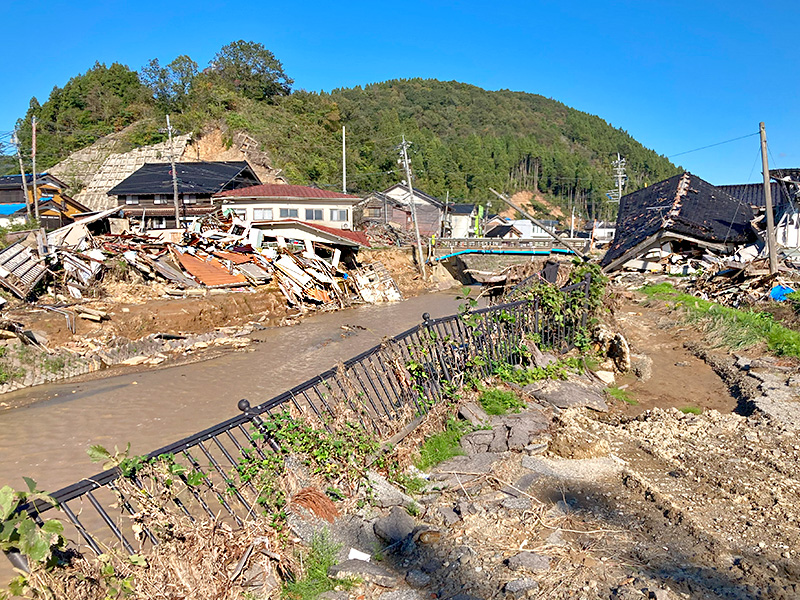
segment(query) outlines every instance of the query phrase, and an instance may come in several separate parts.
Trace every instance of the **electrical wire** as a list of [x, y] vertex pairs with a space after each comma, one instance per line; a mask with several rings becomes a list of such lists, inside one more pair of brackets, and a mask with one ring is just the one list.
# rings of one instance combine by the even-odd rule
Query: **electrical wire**
[[681, 152], [667, 156], [667, 158], [672, 158], [683, 155], [710, 148], [729, 143], [740, 140], [757, 135], [759, 135], [759, 132], [749, 134], [738, 137], [708, 145], [690, 150]]

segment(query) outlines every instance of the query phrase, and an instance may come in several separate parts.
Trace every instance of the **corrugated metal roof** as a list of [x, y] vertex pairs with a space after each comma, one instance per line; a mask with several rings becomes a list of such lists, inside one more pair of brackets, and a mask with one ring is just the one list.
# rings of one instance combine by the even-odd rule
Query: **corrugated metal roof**
[[292, 199], [346, 199], [356, 201], [361, 199], [359, 197], [342, 193], [305, 186], [295, 185], [267, 184], [263, 184], [231, 190], [228, 190], [215, 195], [216, 197], [255, 198]]
[[208, 287], [222, 287], [248, 283], [247, 280], [242, 274], [232, 274], [216, 259], [211, 257], [204, 259], [186, 253], [184, 254], [178, 254], [178, 259], [185, 270], [187, 271], [199, 281]]
[[7, 247], [0, 252], [0, 283], [19, 297], [24, 299], [47, 272], [46, 266], [31, 249], [20, 241]]

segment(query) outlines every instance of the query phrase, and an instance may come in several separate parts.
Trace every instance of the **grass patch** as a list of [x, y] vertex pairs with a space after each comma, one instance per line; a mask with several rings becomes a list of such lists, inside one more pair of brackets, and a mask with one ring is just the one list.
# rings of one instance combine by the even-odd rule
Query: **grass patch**
[[337, 556], [340, 546], [332, 541], [328, 529], [313, 535], [310, 551], [304, 561], [305, 568], [303, 578], [284, 584], [282, 597], [291, 600], [314, 600], [324, 592], [333, 590], [335, 586], [347, 586], [347, 582], [331, 579], [328, 575], [328, 569], [337, 563]]
[[703, 412], [702, 408], [690, 405], [679, 408], [680, 412], [687, 414], [691, 414], [698, 415]]
[[496, 389], [484, 390], [479, 397], [479, 402], [488, 415], [503, 415], [510, 411], [518, 412], [518, 410], [524, 407], [525, 403], [513, 392], [494, 388]]
[[469, 430], [469, 425], [463, 422], [458, 421], [454, 418], [450, 418], [444, 431], [433, 435], [426, 440], [420, 448], [420, 456], [414, 465], [419, 469], [424, 471], [450, 458], [465, 454], [459, 445], [460, 438]]
[[635, 406], [639, 404], [637, 400], [625, 389], [621, 389], [618, 387], [609, 387], [604, 391], [611, 397], [615, 399], [623, 402], [630, 405]]
[[494, 366], [493, 374], [504, 381], [521, 385], [526, 385], [535, 381], [548, 380], [567, 380], [569, 376], [570, 372], [580, 373], [584, 370], [583, 360], [578, 357], [571, 357], [569, 358], [561, 359], [544, 367], [532, 367], [520, 369], [515, 369], [513, 366], [506, 363], [501, 363]]
[[715, 337], [725, 346], [732, 349], [751, 347], [763, 341], [770, 351], [776, 355], [800, 357], [800, 332], [789, 329], [776, 322], [771, 314], [759, 311], [730, 308], [678, 291], [669, 283], [644, 286], [642, 291], [652, 298], [672, 303], [674, 309], [683, 309], [690, 320], [702, 322]]

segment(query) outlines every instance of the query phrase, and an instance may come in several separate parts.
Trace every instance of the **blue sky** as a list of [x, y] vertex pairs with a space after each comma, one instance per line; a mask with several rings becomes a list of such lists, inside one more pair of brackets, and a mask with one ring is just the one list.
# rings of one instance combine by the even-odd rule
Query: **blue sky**
[[[328, 90], [396, 78], [419, 77], [464, 81], [487, 89], [507, 89], [537, 93], [598, 116], [627, 131], [646, 146], [668, 156], [759, 131], [758, 123], [765, 120], [771, 153], [771, 167], [800, 167], [797, 50], [792, 27], [800, 15], [800, 4], [793, 2], [694, 1], [570, 2], [441, 2], [410, 0], [404, 3], [360, 2], [213, 2], [171, 3], [142, 0], [135, 2], [72, 2], [4, 0], [3, 13], [6, 35], [5, 85], [0, 98], [0, 132], [12, 130], [17, 118], [23, 115], [32, 95], [44, 102], [53, 87], [90, 68], [96, 62], [121, 62], [138, 71], [153, 56], [165, 64], [180, 54], [188, 54], [203, 67], [221, 46], [239, 38], [261, 42], [281, 60], [296, 89]], [[757, 135], [724, 145], [675, 157], [673, 161], [715, 184], [760, 181]], [[17, 25], [36, 33], [35, 43]]]

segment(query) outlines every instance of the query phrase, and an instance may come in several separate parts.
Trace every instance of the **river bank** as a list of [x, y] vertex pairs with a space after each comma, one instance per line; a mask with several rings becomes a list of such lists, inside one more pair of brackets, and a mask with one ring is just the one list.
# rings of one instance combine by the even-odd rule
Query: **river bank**
[[[21, 399], [11, 400], [10, 392], [63, 380], [83, 380], [114, 375], [122, 368], [126, 369], [195, 362], [207, 354], [212, 356], [247, 346], [251, 332], [267, 328], [294, 324], [306, 316], [318, 312], [305, 306], [289, 306], [276, 284], [231, 290], [206, 289], [189, 298], [171, 298], [163, 285], [155, 282], [146, 285], [112, 281], [103, 283], [96, 299], [76, 305], [79, 311], [89, 311], [102, 316], [94, 319], [74, 318], [75, 311], [55, 310], [50, 306], [19, 303], [4, 311], [4, 317], [25, 339], [6, 331], [6, 339], [0, 339], [0, 410], [19, 407]], [[423, 281], [417, 272], [410, 254], [401, 249], [365, 250], [362, 260], [372, 263], [378, 261], [385, 265], [406, 298], [452, 285], [454, 281], [439, 277]]]

